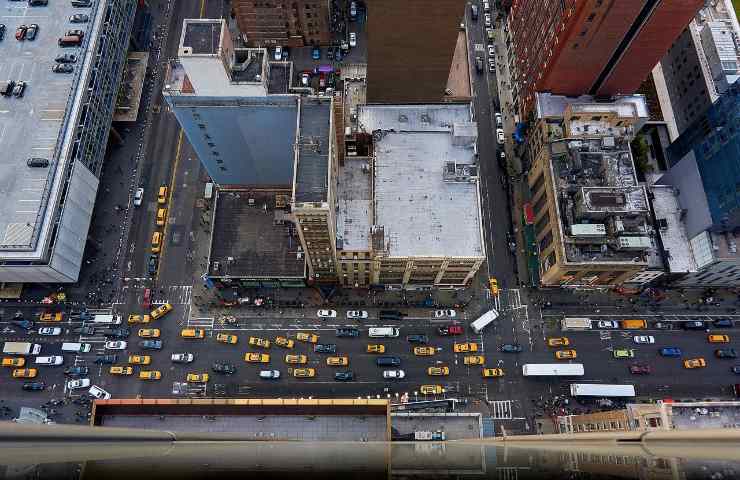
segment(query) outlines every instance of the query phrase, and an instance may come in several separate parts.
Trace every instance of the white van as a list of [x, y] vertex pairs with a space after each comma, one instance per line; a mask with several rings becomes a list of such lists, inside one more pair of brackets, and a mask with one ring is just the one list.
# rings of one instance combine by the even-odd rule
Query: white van
[[393, 337], [398, 337], [400, 333], [399, 328], [391, 327], [376, 327], [374, 328], [370, 328], [368, 333], [370, 338]]
[[63, 342], [61, 349], [63, 352], [80, 353], [86, 353], [91, 351], [92, 345], [88, 343], [73, 343]]
[[121, 324], [122, 320], [120, 315], [107, 315], [95, 315], [93, 319], [93, 323], [113, 325], [117, 325]]
[[35, 364], [40, 365], [61, 365], [63, 362], [63, 356], [40, 356], [35, 358]]
[[472, 330], [478, 335], [485, 327], [498, 318], [499, 314], [495, 309], [492, 309], [482, 315], [470, 325]]

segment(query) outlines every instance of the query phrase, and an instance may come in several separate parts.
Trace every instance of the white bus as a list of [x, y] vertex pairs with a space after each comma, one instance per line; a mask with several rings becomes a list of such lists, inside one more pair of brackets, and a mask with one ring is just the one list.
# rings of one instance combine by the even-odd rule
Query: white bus
[[559, 363], [557, 364], [527, 364], [523, 365], [522, 370], [523, 376], [584, 376], [584, 368], [582, 364], [572, 363]]
[[470, 325], [473, 331], [478, 334], [488, 325], [496, 319], [499, 315], [495, 309], [492, 309], [482, 315]]
[[561, 329], [565, 331], [568, 330], [588, 330], [592, 329], [592, 322], [590, 318], [574, 318], [564, 318], [561, 322]]
[[636, 397], [634, 385], [601, 384], [570, 384], [570, 391], [572, 396], [614, 397]]

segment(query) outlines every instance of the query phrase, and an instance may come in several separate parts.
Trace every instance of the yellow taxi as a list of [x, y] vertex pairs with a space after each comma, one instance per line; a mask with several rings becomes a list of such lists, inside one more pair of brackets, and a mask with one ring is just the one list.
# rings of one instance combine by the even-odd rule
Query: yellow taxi
[[151, 318], [152, 319], [154, 320], [159, 318], [162, 317], [168, 313], [173, 310], [173, 306], [168, 303], [166, 303], [150, 312]]
[[503, 369], [497, 368], [483, 368], [482, 371], [482, 375], [484, 378], [493, 377], [497, 377], [504, 376], [504, 372]]
[[186, 381], [189, 382], [208, 382], [209, 378], [209, 374], [207, 373], [188, 373], [186, 377]]
[[161, 372], [159, 371], [140, 371], [138, 379], [143, 380], [157, 380], [161, 379]]
[[707, 336], [709, 344], [710, 343], [729, 343], [730, 339], [728, 335], [712, 334]]
[[62, 321], [63, 317], [63, 313], [62, 312], [58, 312], [54, 313], [47, 312], [40, 315], [39, 321], [44, 322], [58, 322]]
[[489, 289], [491, 293], [492, 296], [498, 296], [499, 294], [499, 288], [497, 280], [493, 277], [489, 277], [488, 284], [489, 282]]
[[385, 353], [386, 350], [384, 345], [380, 344], [370, 344], [368, 345], [367, 346], [367, 353], [376, 353], [380, 354]]
[[432, 394], [441, 394], [445, 392], [445, 389], [440, 385], [422, 385], [420, 388], [420, 392], [423, 394], [431, 395]]
[[37, 369], [31, 368], [22, 368], [20, 369], [14, 369], [12, 373], [13, 378], [32, 378], [36, 377], [37, 373]]
[[20, 358], [3, 358], [2, 361], [2, 366], [5, 367], [23, 367], [25, 364], [25, 360], [26, 359], [18, 357]]
[[244, 361], [252, 363], [268, 363], [270, 360], [270, 355], [268, 354], [252, 352], [248, 352], [245, 354]]
[[235, 335], [231, 334], [219, 333], [216, 337], [216, 341], [223, 343], [230, 344], [236, 344], [238, 341], [238, 337]]
[[568, 338], [566, 337], [557, 337], [553, 338], [548, 338], [547, 341], [548, 346], [553, 347], [565, 346], [569, 346], [570, 342]]
[[311, 343], [317, 343], [319, 337], [316, 335], [311, 333], [303, 332], [297, 332], [296, 336], [296, 340]]
[[149, 323], [151, 319], [151, 316], [149, 315], [130, 314], [128, 317], [128, 323], [131, 324], [140, 324], [138, 323], [144, 324]]
[[427, 370], [428, 375], [433, 376], [445, 376], [449, 375], [449, 367], [445, 366], [441, 367], [429, 367]]
[[166, 202], [167, 197], [168, 187], [163, 185], [159, 187], [157, 199], [157, 203], [160, 204], [165, 204]]
[[305, 377], [314, 377], [315, 375], [315, 369], [311, 368], [299, 368], [293, 370], [293, 376], [296, 377], [300, 378]]
[[326, 364], [329, 366], [347, 366], [349, 362], [348, 357], [344, 356], [331, 356], [326, 359]]
[[465, 356], [464, 359], [464, 364], [467, 365], [483, 365], [485, 362], [485, 357], [481, 355], [474, 355], [472, 356]]
[[271, 342], [267, 339], [256, 337], [250, 337], [249, 340], [249, 345], [265, 348], [270, 348]]
[[205, 329], [187, 328], [181, 330], [181, 338], [196, 338], [201, 339], [205, 337]]
[[413, 348], [413, 351], [414, 355], [421, 356], [430, 356], [435, 354], [437, 350], [433, 347], [429, 346], [418, 346]]
[[294, 348], [295, 342], [291, 339], [286, 338], [286, 337], [279, 336], [275, 338], [275, 344], [278, 346], [285, 348], [290, 349]]
[[700, 358], [688, 359], [683, 362], [684, 366], [684, 368], [688, 369], [701, 368], [706, 367], [706, 362], [704, 358], [698, 357]]
[[156, 225], [159, 226], [164, 226], [166, 218], [167, 209], [165, 208], [160, 208], [157, 210], [156, 219]]
[[454, 352], [457, 353], [470, 352], [474, 352], [478, 351], [478, 344], [470, 342], [468, 343], [454, 343], [453, 348]]
[[559, 350], [555, 352], [555, 358], [558, 359], [573, 359], [577, 358], [577, 354], [576, 350], [570, 349], [568, 350]]
[[297, 355], [287, 354], [289, 355], [285, 355], [284, 362], [290, 364], [303, 364], [307, 363], [307, 356], [305, 355]]
[[139, 329], [138, 334], [139, 337], [144, 338], [159, 338], [161, 333], [159, 329]]
[[151, 244], [151, 252], [154, 253], [161, 253], [162, 234], [161, 232], [155, 231], [153, 234]]
[[145, 365], [149, 365], [151, 362], [151, 356], [147, 355], [130, 355], [128, 358], [128, 363], [130, 364]]
[[109, 368], [109, 373], [113, 375], [132, 375], [133, 373], [133, 367], [129, 366], [113, 366]]

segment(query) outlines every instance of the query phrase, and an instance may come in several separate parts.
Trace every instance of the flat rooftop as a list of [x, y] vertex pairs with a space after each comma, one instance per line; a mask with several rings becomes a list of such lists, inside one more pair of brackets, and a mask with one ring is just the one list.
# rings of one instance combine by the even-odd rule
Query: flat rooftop
[[666, 254], [670, 273], [680, 273], [693, 272], [697, 270], [696, 262], [691, 252], [691, 247], [682, 218], [682, 210], [679, 203], [677, 192], [670, 186], [653, 185], [650, 189], [652, 196], [652, 204], [656, 219], [658, 221], [657, 230], [660, 236]]
[[264, 74], [265, 57], [266, 53], [265, 49], [257, 48], [253, 49], [249, 48], [240, 48], [234, 50], [234, 64], [230, 69], [231, 80], [236, 83], [243, 82], [260, 82]]
[[222, 25], [221, 19], [215, 20], [186, 19], [180, 45], [181, 48], [190, 48], [192, 54], [215, 54], [220, 48]]
[[269, 62], [269, 74], [267, 83], [268, 87], [268, 94], [289, 94], [292, 66], [292, 62]]
[[303, 278], [305, 271], [305, 260], [303, 256], [299, 256], [300, 242], [291, 222], [287, 218], [287, 211], [285, 207], [290, 201], [290, 194], [286, 192], [278, 193], [239, 191], [219, 191], [217, 198], [214, 215], [208, 273], [213, 277], [227, 276], [261, 278]]
[[704, 403], [698, 402], [686, 403], [688, 404], [674, 403], [669, 405], [669, 409], [671, 416], [672, 425], [674, 429], [722, 428], [740, 428], [740, 402], [708, 402]]
[[392, 435], [410, 435], [417, 431], [441, 431], [445, 433], [447, 440], [456, 440], [482, 438], [482, 418], [480, 413], [455, 413], [451, 414], [411, 413], [391, 413]]
[[[0, 191], [3, 197], [0, 213], [0, 254], [7, 259], [39, 259], [44, 255], [40, 240], [51, 231], [51, 222], [47, 221], [66, 180], [68, 169], [69, 142], [73, 133], [69, 128], [82, 95], [80, 79], [90, 67], [92, 56], [88, 54], [88, 46], [101, 27], [96, 18], [98, 8], [73, 8], [69, 1], [53, 1], [42, 7], [29, 7], [27, 2], [3, 2], [0, 12], [0, 22], [7, 27], [4, 40], [0, 42], [0, 80], [26, 81], [27, 85], [23, 97], [0, 97], [0, 175]], [[63, 53], [74, 54], [78, 58], [72, 74], [53, 74], [54, 58]], [[71, 28], [84, 30], [85, 36], [81, 47], [63, 48], [58, 47], [58, 38]], [[16, 41], [14, 35], [17, 25], [39, 24], [36, 40]], [[51, 166], [44, 168], [29, 168], [25, 162], [30, 156], [49, 160]], [[76, 13], [88, 14], [91, 22], [82, 24], [70, 24], [67, 17]]]
[[337, 248], [341, 250], [360, 251], [370, 249], [370, 234], [372, 213], [371, 182], [372, 182], [370, 165], [371, 159], [364, 157], [345, 157], [345, 165], [340, 168], [337, 189], [337, 195], [338, 207], [336, 220], [337, 242]]
[[[361, 131], [374, 134], [375, 144], [375, 206], [375, 225], [384, 228], [385, 244], [390, 256], [447, 256], [478, 257], [484, 255], [481, 231], [480, 202], [476, 177], [462, 175], [459, 181], [450, 181], [445, 172], [452, 166], [475, 166], [474, 139], [453, 137], [454, 125], [466, 125], [471, 120], [469, 106], [465, 104], [431, 104], [427, 105], [370, 105], [358, 106], [358, 126]], [[476, 171], [460, 167], [460, 171]]]
[[329, 159], [329, 137], [331, 118], [331, 97], [302, 97], [300, 104], [300, 114], [298, 136], [296, 140], [298, 151], [298, 161], [295, 185], [295, 202], [326, 202], [328, 197]]

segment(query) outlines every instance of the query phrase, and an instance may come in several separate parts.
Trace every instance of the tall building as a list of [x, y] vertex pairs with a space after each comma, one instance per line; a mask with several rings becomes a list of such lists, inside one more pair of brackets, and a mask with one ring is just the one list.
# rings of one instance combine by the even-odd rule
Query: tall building
[[292, 184], [298, 96], [287, 95], [291, 69], [289, 62], [268, 62], [268, 54], [264, 48], [243, 48], [235, 47], [225, 21], [221, 19], [186, 19], [183, 24], [177, 59], [170, 63], [163, 95], [212, 180], [222, 186], [233, 185], [271, 187], [288, 187]]
[[367, 104], [382, 103], [390, 104], [411, 103], [436, 103], [441, 101], [444, 97], [459, 31], [460, 22], [464, 15], [467, 3], [463, 0], [405, 0], [401, 2], [393, 0], [367, 0], [367, 42], [368, 60], [367, 75], [368, 81]]
[[327, 45], [331, 42], [329, 2], [316, 0], [270, 0], [266, 1], [252, 0], [233, 0], [232, 6], [239, 29], [246, 38], [247, 45], [254, 47], [264, 47], [277, 45], [293, 47], [299, 47], [307, 45]]
[[62, 52], [57, 45], [59, 37], [69, 26], [65, 19], [80, 11], [66, 2], [54, 2], [27, 10], [22, 6], [8, 5], [14, 16], [32, 14], [41, 32], [33, 42], [14, 42], [7, 38], [0, 45], [0, 55], [4, 80], [17, 82], [23, 80], [28, 86], [23, 96], [15, 99], [3, 98], [3, 109], [7, 114], [0, 115], [0, 139], [3, 203], [0, 213], [0, 282], [77, 282], [82, 263], [120, 83], [123, 74], [136, 5], [134, 1], [100, 0], [84, 12], [90, 16], [81, 45], [73, 50], [78, 59], [70, 76], [52, 73], [53, 58]]
[[703, 4], [705, 0], [513, 0], [507, 26], [511, 41], [510, 60], [515, 77], [515, 106], [522, 119], [533, 111], [536, 91], [567, 95], [608, 95], [633, 94]]
[[529, 140], [534, 162], [527, 177], [532, 194], [531, 202], [534, 218], [536, 240], [539, 251], [541, 284], [552, 286], [603, 286], [649, 282], [662, 274], [663, 264], [657, 255], [646, 191], [638, 182], [629, 143], [647, 119], [647, 109], [644, 96], [620, 97], [610, 102], [597, 102], [592, 97], [570, 98], [537, 93], [536, 123]]

